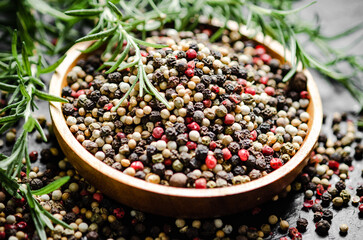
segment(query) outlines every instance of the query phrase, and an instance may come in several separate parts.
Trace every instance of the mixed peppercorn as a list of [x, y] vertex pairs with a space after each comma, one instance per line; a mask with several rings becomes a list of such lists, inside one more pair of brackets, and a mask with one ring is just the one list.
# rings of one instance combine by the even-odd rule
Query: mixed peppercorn
[[[305, 110], [309, 103], [309, 95], [306, 89], [306, 77], [301, 73], [297, 73], [289, 84], [282, 82], [284, 75], [289, 71], [290, 67], [271, 57], [261, 45], [256, 46], [251, 42], [242, 42], [238, 33], [230, 32], [231, 43], [210, 44], [206, 33], [195, 34], [188, 32], [177, 33], [173, 30], [164, 30], [161, 35], [150, 38], [154, 42], [167, 44], [169, 48], [161, 49], [146, 48], [142, 51], [144, 67], [148, 79], [169, 102], [168, 108], [149, 94], [139, 96], [138, 83], [117, 109], [115, 107], [137, 79], [137, 69], [128, 68], [122, 71], [108, 74], [97, 71], [103, 61], [107, 61], [107, 56], [101, 59], [95, 54], [81, 61], [67, 75], [68, 86], [63, 88], [62, 95], [70, 101], [63, 105], [63, 112], [68, 126], [78, 141], [99, 160], [126, 174], [154, 183], [179, 187], [212, 188], [240, 184], [260, 178], [280, 167], [290, 160], [299, 149], [308, 131], [309, 114]], [[126, 61], [132, 61], [134, 57], [131, 53]]]
[[[60, 152], [55, 148], [44, 149], [39, 152], [32, 150], [29, 154], [31, 161], [35, 162], [40, 159], [42, 163], [47, 163], [46, 171], [40, 171], [38, 167], [33, 167], [27, 178], [24, 170], [17, 182], [29, 183], [33, 190], [41, 188], [58, 178], [67, 175], [71, 177], [70, 181], [61, 188], [51, 193], [36, 197], [41, 205], [53, 215], [71, 225], [73, 229], [66, 229], [57, 224], [52, 232], [47, 228], [48, 240], [83, 239], [91, 240], [98, 239], [205, 239], [236, 239], [240, 240], [253, 239], [277, 239], [284, 240], [305, 238], [303, 233], [307, 230], [307, 240], [312, 237], [311, 233], [314, 228], [319, 235], [326, 235], [333, 232], [329, 229], [335, 226], [335, 232], [344, 235], [352, 236], [344, 217], [338, 217], [342, 222], [334, 219], [341, 208], [348, 208], [342, 211], [359, 212], [361, 218], [363, 213], [363, 183], [349, 181], [350, 174], [353, 169], [352, 162], [358, 167], [358, 161], [353, 162], [353, 156], [358, 156], [354, 149], [361, 149], [361, 138], [356, 135], [354, 125], [350, 120], [346, 124], [336, 123], [341, 130], [345, 124], [347, 132], [342, 134], [343, 138], [348, 135], [346, 145], [342, 145], [340, 140], [334, 141], [330, 135], [321, 134], [317, 145], [309, 160], [309, 164], [295, 181], [286, 188], [284, 192], [273, 198], [274, 201], [248, 212], [222, 218], [201, 220], [195, 219], [186, 220], [161, 217], [136, 211], [120, 204], [110, 199], [85, 181], [73, 168], [66, 159], [60, 158]], [[28, 239], [39, 240], [30, 215], [28, 206], [23, 199], [17, 200], [1, 188], [0, 193], [0, 239]], [[286, 196], [301, 196], [305, 191], [305, 200], [302, 204], [302, 210], [298, 214], [303, 216], [293, 220], [289, 213], [285, 216], [278, 206], [284, 206], [290, 198], [282, 199]], [[304, 211], [313, 211], [313, 217]], [[355, 148], [351, 148], [351, 144], [356, 144]], [[344, 164], [349, 166], [347, 172]], [[337, 161], [333, 165], [328, 162]]]

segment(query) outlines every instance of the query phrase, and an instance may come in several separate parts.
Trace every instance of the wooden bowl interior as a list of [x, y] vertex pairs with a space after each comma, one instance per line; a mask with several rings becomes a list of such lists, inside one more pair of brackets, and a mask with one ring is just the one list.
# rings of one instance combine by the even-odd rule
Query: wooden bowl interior
[[[222, 188], [200, 190], [196, 189], [178, 188], [154, 184], [126, 175], [98, 160], [79, 143], [69, 130], [62, 112], [60, 103], [51, 102], [50, 110], [54, 125], [54, 130], [60, 145], [65, 154], [78, 172], [90, 182], [107, 195], [122, 203], [140, 210], [167, 216], [193, 218], [212, 217], [236, 213], [258, 205], [270, 199], [290, 184], [306, 164], [307, 159], [317, 140], [321, 128], [322, 118], [322, 107], [318, 89], [309, 71], [303, 70], [308, 79], [308, 88], [311, 98], [307, 111], [311, 115], [308, 124], [309, 128], [308, 133], [300, 149], [291, 160], [282, 167], [263, 177], [245, 184]], [[78, 60], [87, 57], [78, 50], [83, 50], [90, 46], [93, 42], [84, 42], [74, 45], [68, 52], [66, 58], [53, 75], [50, 86], [50, 93], [57, 96], [61, 95], [62, 88], [67, 85], [66, 77], [68, 72], [75, 66]], [[281, 45], [269, 38], [256, 35], [253, 41], [266, 46], [268, 52], [274, 57], [284, 61], [284, 51]], [[291, 59], [290, 53], [286, 52], [287, 59]], [[247, 35], [244, 30], [240, 29], [241, 33]]]

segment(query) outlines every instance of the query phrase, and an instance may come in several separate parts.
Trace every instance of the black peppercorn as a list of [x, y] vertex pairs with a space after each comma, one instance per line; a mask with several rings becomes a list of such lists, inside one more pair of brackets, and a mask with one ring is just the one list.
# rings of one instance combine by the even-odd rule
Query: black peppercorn
[[74, 111], [74, 107], [73, 104], [67, 103], [66, 103], [62, 105], [62, 110], [64, 114], [68, 116], [73, 114], [75, 110]]
[[335, 188], [339, 191], [337, 192], [340, 192], [345, 189], [346, 189], [346, 185], [344, 181], [341, 180], [335, 184]]
[[297, 229], [301, 232], [305, 232], [307, 228], [308, 224], [308, 223], [307, 219], [303, 218], [299, 218], [297, 221]]
[[32, 179], [30, 182], [30, 186], [32, 190], [37, 190], [43, 187], [43, 183], [40, 179], [36, 178]]
[[327, 234], [330, 228], [330, 224], [329, 222], [325, 220], [323, 220], [319, 221], [316, 225], [316, 231], [318, 234], [323, 236]]
[[200, 161], [204, 161], [206, 158], [208, 154], [209, 149], [208, 148], [207, 146], [199, 144], [196, 149], [195, 154], [195, 156], [196, 160]]
[[316, 222], [320, 221], [322, 218], [322, 212], [315, 212], [314, 214], [313, 221]]
[[63, 88], [62, 91], [62, 96], [64, 97], [71, 96], [72, 92], [72, 89], [68, 86], [67, 86]]
[[312, 210], [314, 213], [317, 212], [322, 212], [323, 210], [323, 208], [320, 204], [316, 203], [314, 205], [313, 203]]
[[117, 83], [121, 82], [122, 78], [122, 77], [121, 73], [117, 72], [112, 72], [114, 73], [110, 73], [108, 76], [108, 79], [110, 83]]
[[331, 210], [325, 209], [324, 209], [322, 213], [323, 213], [322, 216], [323, 219], [327, 221], [331, 222], [331, 221], [333, 217], [333, 212]]
[[363, 195], [363, 185], [359, 185], [356, 189], [356, 192], [359, 197], [362, 197]]

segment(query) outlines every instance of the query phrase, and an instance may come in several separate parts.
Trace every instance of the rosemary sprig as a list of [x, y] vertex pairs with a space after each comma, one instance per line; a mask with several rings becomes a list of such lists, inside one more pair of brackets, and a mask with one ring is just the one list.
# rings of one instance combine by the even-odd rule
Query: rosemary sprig
[[23, 130], [14, 145], [12, 152], [10, 156], [1, 155], [0, 162], [0, 180], [3, 188], [8, 192], [15, 197], [22, 196], [27, 200], [34, 223], [40, 238], [46, 240], [45, 227], [46, 226], [53, 230], [52, 222], [65, 226], [70, 227], [66, 224], [58, 220], [45, 210], [41, 206], [33, 196], [33, 194], [46, 194], [58, 188], [70, 179], [64, 178], [32, 193], [29, 186], [25, 187], [17, 184], [16, 178], [20, 173], [23, 166], [23, 160], [25, 158], [27, 175], [28, 175], [31, 167], [28, 151], [28, 134], [35, 129], [39, 132], [45, 142], [47, 139], [40, 124], [32, 115], [33, 111], [38, 107], [35, 102], [36, 98], [47, 101], [51, 101], [68, 102], [65, 99], [50, 95], [40, 89], [44, 89], [45, 85], [39, 78], [40, 74], [52, 72], [60, 64], [61, 60], [52, 65], [42, 69], [41, 57], [36, 62], [28, 55], [29, 49], [27, 49], [25, 42], [22, 42], [21, 55], [19, 56], [17, 50], [17, 32], [13, 33], [12, 50], [12, 56], [8, 56], [8, 62], [4, 63], [9, 67], [0, 78], [0, 90], [8, 92], [11, 96], [9, 100], [9, 105], [0, 111], [1, 112], [7, 112], [6, 116], [0, 118], [0, 133], [3, 133], [19, 121], [24, 120]]
[[[137, 78], [131, 87], [115, 107], [117, 109], [120, 105], [129, 95], [136, 85], [137, 81], [139, 84], [139, 96], [143, 97], [144, 90], [153, 95], [162, 103], [169, 108], [170, 106], [168, 102], [152, 84], [147, 77], [142, 61], [142, 57], [139, 45], [156, 48], [160, 48], [169, 47], [166, 45], [162, 45], [145, 42], [132, 36], [124, 27], [127, 23], [122, 20], [123, 15], [119, 9], [109, 0], [106, 4], [102, 5], [94, 9], [86, 9], [67, 11], [65, 14], [76, 17], [83, 17], [98, 18], [98, 22], [88, 35], [77, 40], [76, 42], [81, 42], [85, 41], [96, 40], [96, 41], [90, 50], [95, 50], [103, 45], [107, 45], [104, 54], [113, 52], [113, 47], [117, 45], [116, 50], [101, 69], [107, 66], [111, 67], [104, 73], [108, 74], [116, 70], [121, 71], [127, 68], [131, 68], [135, 67], [138, 71]], [[125, 63], [124, 61], [132, 48], [136, 51], [132, 61]], [[152, 7], [156, 12], [156, 7], [152, 2]], [[126, 46], [122, 49], [124, 41], [126, 41]], [[158, 16], [162, 15], [159, 10], [158, 10]], [[118, 60], [115, 59], [119, 55]]]

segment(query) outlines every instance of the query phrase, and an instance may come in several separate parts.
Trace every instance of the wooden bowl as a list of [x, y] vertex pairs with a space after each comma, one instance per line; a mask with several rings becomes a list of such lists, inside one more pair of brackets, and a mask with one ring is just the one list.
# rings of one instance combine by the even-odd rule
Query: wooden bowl
[[[192, 189], [171, 187], [151, 183], [127, 175], [109, 166], [97, 159], [82, 146], [71, 133], [67, 125], [61, 109], [61, 103], [54, 102], [50, 104], [50, 111], [53, 121], [55, 134], [63, 151], [76, 170], [92, 184], [105, 194], [119, 202], [145, 212], [174, 217], [197, 218], [213, 217], [237, 213], [256, 206], [271, 199], [293, 181], [307, 163], [308, 156], [313, 149], [321, 129], [322, 119], [322, 107], [318, 89], [309, 71], [303, 70], [308, 79], [308, 90], [311, 96], [311, 100], [307, 110], [310, 115], [310, 119], [308, 123], [309, 131], [300, 149], [295, 156], [282, 167], [259, 179], [240, 185], [222, 188], [208, 189]], [[85, 57], [79, 50], [83, 50], [90, 46], [93, 42], [85, 42], [74, 45], [68, 52], [67, 56], [63, 62], [57, 69], [52, 78], [50, 86], [50, 93], [60, 97], [62, 89], [67, 83], [66, 78], [67, 74], [76, 64], [78, 60]], [[274, 57], [284, 61], [284, 49], [280, 44], [270, 38], [257, 34], [253, 39], [256, 43], [265, 45], [268, 52]], [[242, 28], [238, 30], [245, 36], [251, 33]], [[290, 53], [286, 52], [286, 59], [291, 59]], [[229, 29], [236, 29], [236, 25], [231, 24]]]

